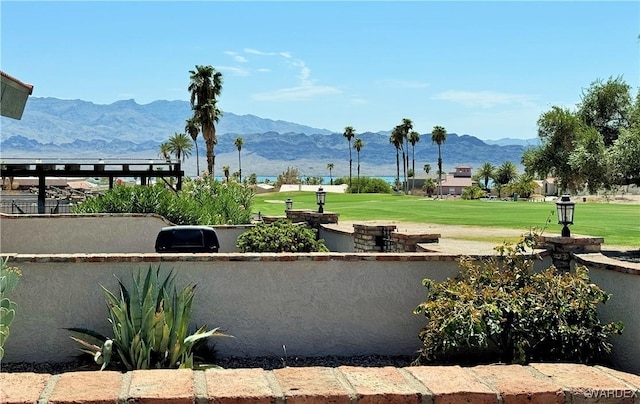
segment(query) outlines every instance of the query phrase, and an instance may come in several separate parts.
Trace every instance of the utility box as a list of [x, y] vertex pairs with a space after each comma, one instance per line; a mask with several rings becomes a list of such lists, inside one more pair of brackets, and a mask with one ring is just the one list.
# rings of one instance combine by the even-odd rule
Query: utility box
[[163, 227], [157, 236], [155, 244], [155, 251], [159, 253], [217, 253], [220, 246], [216, 232], [213, 228], [206, 226], [170, 226], [168, 227]]

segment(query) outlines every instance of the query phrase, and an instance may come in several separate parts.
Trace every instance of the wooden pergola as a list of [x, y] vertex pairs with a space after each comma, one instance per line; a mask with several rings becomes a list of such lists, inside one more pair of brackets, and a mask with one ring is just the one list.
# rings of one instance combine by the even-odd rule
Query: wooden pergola
[[176, 178], [175, 192], [181, 190], [184, 172], [179, 161], [151, 160], [134, 160], [126, 161], [98, 159], [90, 162], [86, 159], [82, 160], [76, 160], [70, 159], [62, 162], [58, 160], [44, 161], [39, 159], [29, 162], [25, 159], [4, 159], [0, 165], [0, 175], [2, 179], [18, 177], [38, 177], [38, 213], [45, 214], [46, 182], [46, 177], [65, 178], [108, 178], [109, 184], [109, 189], [113, 189], [114, 179], [131, 177], [140, 178], [141, 185], [148, 185], [150, 178], [160, 178], [173, 188], [164, 178]]

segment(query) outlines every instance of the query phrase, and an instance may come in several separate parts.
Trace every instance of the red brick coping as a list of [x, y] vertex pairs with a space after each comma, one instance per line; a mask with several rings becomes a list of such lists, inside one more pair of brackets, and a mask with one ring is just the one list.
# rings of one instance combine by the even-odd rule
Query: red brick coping
[[456, 366], [423, 366], [398, 368], [390, 367], [372, 368], [344, 366], [335, 368], [320, 367], [286, 368], [269, 371], [261, 369], [212, 369], [204, 371], [180, 370], [153, 370], [122, 373], [113, 371], [95, 372], [73, 372], [56, 375], [28, 373], [0, 373], [0, 402], [7, 403], [243, 403], [251, 402], [268, 403], [467, 403], [562, 403], [577, 402], [640, 403], [640, 376], [603, 367], [569, 364], [531, 364], [530, 366], [508, 365], [485, 365], [467, 368]]

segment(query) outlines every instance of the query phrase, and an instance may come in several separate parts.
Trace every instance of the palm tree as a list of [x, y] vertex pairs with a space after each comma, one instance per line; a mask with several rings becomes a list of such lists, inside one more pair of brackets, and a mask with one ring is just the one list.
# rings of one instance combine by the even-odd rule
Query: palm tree
[[424, 164], [423, 169], [427, 175], [428, 175], [431, 169], [431, 168], [430, 164]]
[[193, 117], [186, 120], [185, 127], [185, 132], [189, 134], [193, 141], [195, 145], [196, 153], [197, 175], [200, 176], [199, 159], [199, 154], [197, 140], [198, 134], [200, 130], [200, 126], [198, 121]]
[[424, 191], [426, 192], [427, 196], [431, 197], [433, 193], [436, 188], [436, 184], [432, 178], [427, 178], [424, 183], [423, 186]]
[[418, 143], [420, 139], [420, 135], [419, 133], [415, 131], [411, 131], [408, 136], [408, 140], [409, 142], [412, 146], [412, 168], [413, 174], [412, 185], [412, 189], [415, 188], [415, 147], [416, 143]]
[[513, 162], [509, 161], [505, 161], [501, 166], [496, 169], [494, 177], [495, 182], [499, 185], [498, 190], [499, 194], [498, 197], [501, 197], [501, 189], [508, 184], [512, 183], [518, 176], [518, 171], [516, 166]]
[[168, 164], [171, 160], [170, 156], [171, 152], [171, 147], [169, 143], [170, 142], [164, 142], [159, 145], [159, 155], [163, 157]]
[[213, 177], [215, 161], [214, 147], [217, 142], [215, 126], [223, 112], [216, 106], [217, 98], [222, 90], [222, 73], [216, 72], [214, 66], [204, 66], [196, 65], [196, 70], [189, 71], [190, 75], [190, 83], [187, 90], [191, 93], [190, 103], [194, 114], [193, 118], [199, 123], [206, 146], [207, 150], [207, 165], [209, 174]]
[[351, 126], [346, 126], [344, 130], [343, 136], [348, 140], [349, 146], [349, 187], [351, 187], [352, 177], [352, 161], [351, 144], [351, 140], [355, 135], [355, 131], [353, 127]]
[[442, 199], [442, 167], [441, 146], [446, 140], [447, 133], [445, 128], [441, 126], [434, 126], [432, 133], [432, 142], [437, 144], [438, 148], [438, 184], [439, 198]]
[[234, 142], [234, 144], [236, 147], [238, 151], [239, 169], [238, 173], [239, 177], [239, 182], [242, 183], [242, 176], [241, 155], [241, 150], [244, 143], [244, 141], [242, 137], [237, 137]]
[[357, 153], [357, 175], [358, 189], [358, 193], [360, 193], [360, 152], [363, 147], [364, 147], [364, 143], [361, 138], [356, 138], [354, 142], [353, 148], [356, 149]]
[[399, 151], [402, 146], [403, 140], [402, 134], [402, 130], [400, 126], [396, 126], [392, 131], [389, 141], [396, 149], [396, 163], [397, 167], [396, 184], [396, 188], [400, 188], [400, 174]]
[[403, 118], [402, 122], [400, 126], [402, 131], [402, 146], [403, 162], [404, 184], [403, 191], [408, 192], [408, 183], [407, 179], [408, 163], [408, 138], [409, 134], [413, 127], [413, 124], [411, 120], [407, 118]]
[[482, 165], [478, 170], [476, 174], [478, 177], [484, 179], [484, 190], [488, 192], [488, 185], [489, 179], [493, 178], [496, 169], [494, 165], [489, 162], [486, 162], [482, 164]]
[[224, 179], [225, 177], [225, 182], [229, 183], [230, 168], [228, 165], [224, 165], [222, 169], [223, 169]]
[[334, 164], [332, 163], [328, 163], [327, 166], [328, 171], [329, 169], [330, 177], [330, 185], [333, 185], [332, 171], [334, 168]]
[[169, 149], [171, 153], [173, 153], [178, 161], [184, 160], [191, 155], [191, 150], [193, 146], [190, 138], [186, 134], [177, 132], [168, 139]]

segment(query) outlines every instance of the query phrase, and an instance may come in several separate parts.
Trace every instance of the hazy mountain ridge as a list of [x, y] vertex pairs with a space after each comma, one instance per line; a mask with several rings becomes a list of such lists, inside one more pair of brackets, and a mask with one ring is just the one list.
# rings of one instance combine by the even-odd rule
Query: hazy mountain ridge
[[[1, 120], [0, 148], [4, 157], [21, 157], [39, 155], [43, 157], [76, 157], [80, 156], [116, 157], [140, 156], [157, 157], [160, 143], [167, 140], [174, 132], [184, 132], [184, 121], [191, 116], [190, 104], [185, 101], [157, 101], [144, 105], [137, 104], [134, 100], [123, 100], [107, 105], [100, 105], [85, 101], [34, 97], [29, 99], [22, 120], [18, 121], [6, 118]], [[267, 161], [282, 163], [276, 167], [293, 166], [298, 161], [322, 171], [330, 161], [336, 165], [336, 173], [342, 171], [345, 161], [348, 169], [349, 145], [342, 134], [289, 122], [270, 120], [251, 115], [238, 115], [226, 111], [217, 125], [218, 144], [215, 149], [218, 164], [237, 165], [237, 151], [233, 140], [240, 135], [244, 139], [243, 156], [259, 165]], [[462, 163], [476, 167], [487, 161], [497, 165], [507, 160], [519, 164], [525, 145], [509, 145], [489, 144], [473, 136], [450, 133], [442, 147], [442, 156], [446, 168]], [[395, 149], [389, 142], [389, 130], [375, 133], [368, 132], [356, 134], [365, 143], [359, 157], [363, 167], [370, 169], [385, 167], [385, 172], [395, 167]], [[416, 170], [420, 173], [424, 164], [429, 163], [435, 172], [437, 162], [437, 146], [431, 142], [430, 134], [424, 134], [415, 146]], [[205, 156], [205, 146], [201, 134], [198, 139], [200, 155]], [[352, 149], [354, 173], [357, 165], [357, 152]], [[187, 162], [195, 165], [195, 154]], [[413, 149], [409, 146], [409, 159], [413, 154]], [[260, 167], [252, 167], [252, 171], [260, 172]], [[204, 166], [206, 160], [201, 157], [200, 164]]]

